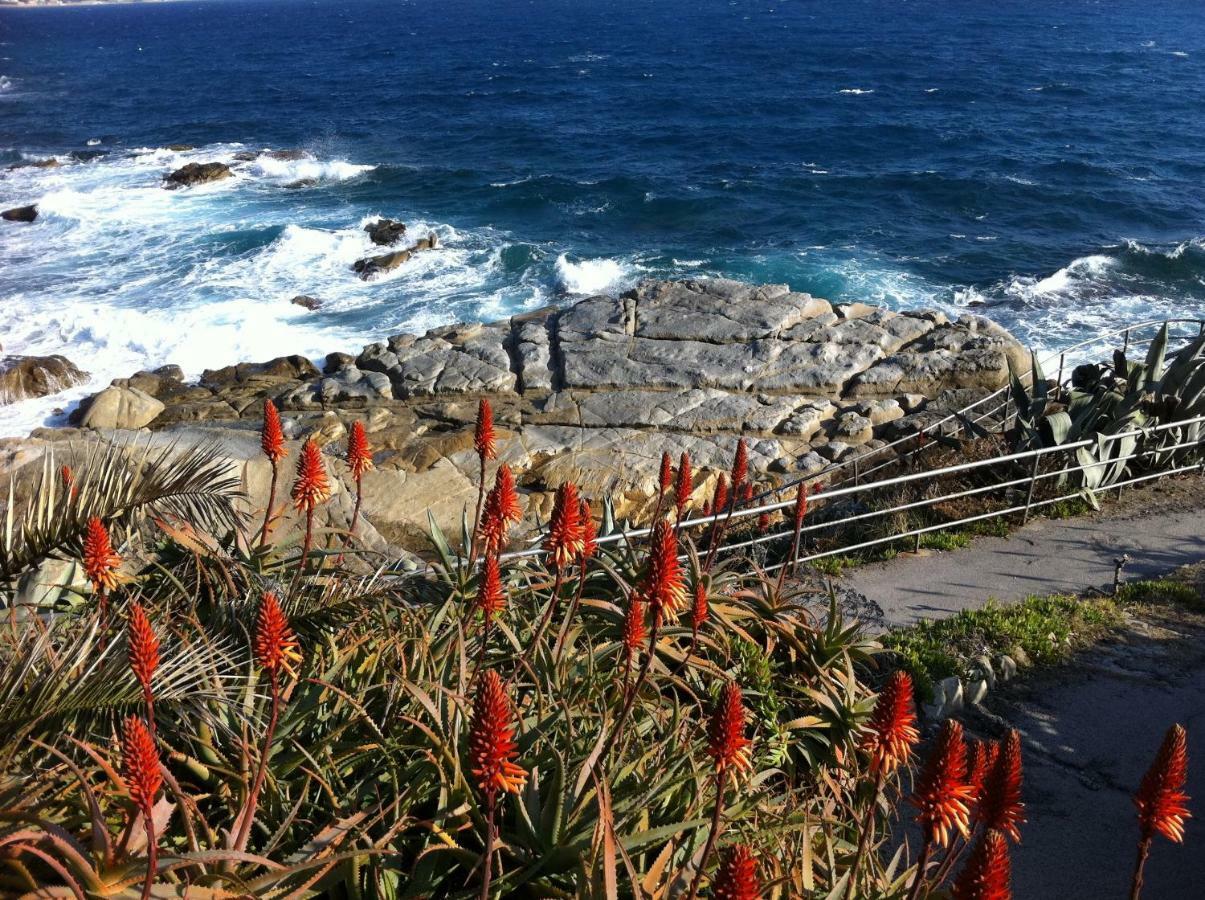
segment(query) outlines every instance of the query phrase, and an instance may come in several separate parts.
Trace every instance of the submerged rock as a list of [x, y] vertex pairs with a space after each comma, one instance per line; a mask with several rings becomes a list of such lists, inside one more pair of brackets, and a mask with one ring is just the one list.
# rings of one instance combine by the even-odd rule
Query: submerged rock
[[68, 359], [60, 355], [46, 356], [12, 356], [0, 358], [0, 405], [5, 405], [28, 399], [52, 395], [85, 382], [89, 376]]
[[10, 170], [16, 170], [26, 168], [38, 168], [42, 169], [59, 168], [61, 164], [58, 159], [53, 157], [41, 160], [27, 161], [10, 164], [7, 168]]
[[38, 213], [36, 204], [13, 208], [0, 212], [0, 219], [15, 222], [30, 223], [36, 220]]
[[170, 189], [174, 188], [187, 187], [216, 181], [231, 177], [232, 173], [228, 165], [220, 162], [198, 163], [194, 162], [186, 165], [172, 172], [165, 177], [165, 187]]
[[315, 311], [321, 309], [322, 305], [322, 301], [310, 295], [298, 295], [291, 298], [290, 303], [304, 308], [311, 311]]

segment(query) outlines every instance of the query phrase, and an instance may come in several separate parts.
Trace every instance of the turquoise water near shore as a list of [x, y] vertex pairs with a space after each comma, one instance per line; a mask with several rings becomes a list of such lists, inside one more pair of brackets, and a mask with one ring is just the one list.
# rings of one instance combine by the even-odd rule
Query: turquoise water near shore
[[[0, 208], [37, 201], [42, 215], [34, 225], [0, 228], [0, 341], [9, 353], [63, 352], [97, 375], [92, 386], [140, 367], [174, 362], [189, 370], [288, 352], [316, 354], [457, 319], [492, 318], [657, 276], [725, 275], [756, 281], [778, 281], [831, 298], [986, 312], [1040, 348], [1056, 348], [1130, 319], [1205, 314], [1205, 12], [1199, 4], [1169, 0], [967, 2], [875, 0], [686, 3], [681, 0], [471, 0], [440, 4], [370, 0], [186, 0], [168, 5], [0, 10], [0, 165], [74, 152], [81, 158], [57, 169], [18, 169], [0, 178]], [[382, 213], [441, 235], [444, 247], [375, 282], [360, 282], [349, 266], [371, 250], [361, 225]], [[158, 180], [174, 167], [264, 147], [304, 147], [312, 158], [250, 162], [234, 179], [190, 191], [164, 192]], [[14, 433], [44, 421], [59, 399], [0, 410], [0, 433]], [[302, 292], [325, 301], [316, 314], [287, 303]], [[180, 141], [199, 148], [182, 154], [162, 149]]]

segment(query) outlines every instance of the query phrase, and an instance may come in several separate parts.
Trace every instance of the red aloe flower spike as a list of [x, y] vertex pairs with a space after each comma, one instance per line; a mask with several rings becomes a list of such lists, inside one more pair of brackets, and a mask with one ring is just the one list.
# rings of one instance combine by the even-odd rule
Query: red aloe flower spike
[[113, 549], [108, 532], [103, 523], [98, 517], [93, 516], [89, 519], [83, 544], [83, 563], [86, 574], [95, 592], [101, 595], [116, 588], [118, 584], [117, 570], [123, 560]]
[[727, 508], [729, 499], [729, 487], [727, 479], [724, 474], [720, 474], [716, 484], [712, 506], [712, 513], [716, 515], [720, 514]]
[[1014, 842], [1020, 842], [1019, 826], [1024, 823], [1024, 805], [1020, 800], [1022, 781], [1021, 742], [1019, 733], [1015, 729], [1010, 731], [1007, 737], [994, 755], [993, 764], [987, 771], [984, 780], [978, 816], [987, 829], [1000, 831]]
[[277, 408], [271, 399], [264, 399], [264, 421], [261, 430], [261, 448], [264, 454], [273, 464], [277, 464], [289, 454], [285, 445], [281, 420]]
[[298, 575], [304, 570], [312, 546], [313, 530], [313, 513], [317, 505], [326, 501], [331, 496], [331, 489], [319, 447], [311, 437], [304, 445], [298, 460], [296, 480], [291, 495], [296, 509], [306, 513], [306, 527]]
[[769, 531], [771, 524], [771, 517], [769, 512], [764, 512], [759, 515], [757, 521], [757, 527], [760, 534], [765, 534]]
[[711, 896], [717, 900], [760, 900], [762, 895], [760, 882], [758, 876], [756, 859], [748, 846], [742, 844], [731, 847], [725, 852], [712, 883]]
[[917, 821], [925, 830], [926, 842], [947, 846], [952, 830], [967, 836], [969, 829], [969, 805], [973, 789], [967, 782], [965, 741], [961, 724], [954, 720], [947, 720], [927, 761], [917, 780], [911, 802], [918, 809]]
[[147, 711], [147, 719], [153, 732], [155, 728], [153, 708], [153, 676], [159, 664], [159, 641], [141, 604], [135, 601], [130, 604], [128, 624], [128, 659], [130, 667], [142, 689]]
[[693, 491], [691, 461], [688, 453], [682, 452], [680, 459], [674, 489], [676, 512], [679, 521], [683, 518], [685, 512], [689, 505]]
[[502, 585], [499, 558], [494, 554], [487, 554], [484, 560], [479, 588], [476, 597], [476, 607], [482, 611], [487, 627], [494, 617], [506, 607], [506, 595]]
[[156, 797], [162, 782], [159, 757], [153, 738], [139, 718], [130, 715], [123, 723], [121, 744], [123, 775], [129, 795], [142, 816], [146, 835], [148, 852], [147, 869], [142, 892], [142, 900], [149, 899], [157, 868], [157, 844], [154, 831], [153, 811]]
[[671, 458], [668, 452], [663, 451], [661, 458], [659, 474], [659, 491], [661, 495], [665, 495], [671, 488], [673, 483], [673, 474]]
[[504, 463], [499, 466], [496, 476], [494, 489], [498, 494], [498, 506], [499, 512], [503, 519], [512, 523], [517, 523], [522, 520], [523, 512], [519, 499], [515, 484], [514, 476], [509, 466]]
[[591, 506], [588, 501], [582, 498], [579, 504], [579, 518], [582, 524], [583, 538], [583, 548], [581, 554], [581, 558], [583, 562], [592, 558], [597, 554], [598, 548], [597, 539], [598, 535], [597, 526], [593, 519]]
[[474, 434], [474, 448], [483, 464], [486, 460], [497, 459], [497, 447], [492, 408], [487, 398], [481, 398], [479, 402]]
[[301, 661], [299, 643], [281, 607], [275, 593], [268, 591], [262, 594], [257, 617], [254, 642], [255, 657], [261, 668], [275, 679], [283, 668], [290, 676], [297, 677], [293, 666]]
[[919, 740], [912, 679], [908, 673], [902, 670], [893, 673], [878, 696], [861, 745], [871, 753], [871, 772], [889, 775], [898, 767], [907, 763], [913, 748]]
[[709, 618], [709, 603], [706, 585], [701, 579], [695, 582], [691, 617], [693, 626], [697, 629]]
[[78, 497], [79, 493], [79, 488], [75, 481], [75, 477], [72, 469], [68, 464], [61, 465], [60, 474], [64, 490], [71, 499]]
[[507, 543], [507, 537], [509, 528], [507, 520], [500, 510], [500, 501], [498, 488], [491, 489], [485, 500], [483, 514], [480, 524], [480, 534], [483, 542], [485, 555], [494, 555], [500, 553]]
[[319, 445], [311, 438], [304, 445], [297, 464], [296, 479], [291, 495], [296, 509], [300, 511], [312, 512], [315, 507], [329, 499], [332, 492]]
[[347, 462], [353, 477], [359, 480], [365, 472], [373, 469], [373, 451], [368, 441], [364, 425], [361, 421], [357, 420], [353, 424], [348, 437], [347, 450]]
[[646, 604], [634, 591], [630, 597], [624, 620], [621, 640], [625, 655], [625, 671], [630, 670], [631, 663], [639, 647], [647, 637], [646, 618]]
[[981, 806], [985, 787], [989, 776], [995, 768], [999, 753], [999, 744], [994, 741], [968, 741], [967, 754], [967, 763], [968, 781], [974, 792], [973, 821], [982, 821]]
[[744, 504], [748, 504], [752, 501], [754, 494], [754, 487], [751, 481], [746, 481], [743, 486], [741, 492], [741, 502]]
[[999, 831], [987, 830], [980, 840], [954, 886], [953, 891], [954, 900], [1009, 900], [1012, 896], [1010, 884], [1011, 867], [1007, 840]]
[[808, 504], [807, 485], [801, 482], [798, 487], [796, 497], [796, 501], [794, 509], [794, 524], [796, 528], [801, 527], [808, 511]]
[[549, 554], [553, 569], [561, 569], [569, 565], [582, 553], [584, 537], [580, 514], [580, 507], [576, 486], [568, 481], [557, 490], [547, 536], [542, 548]]
[[745, 737], [746, 717], [741, 689], [735, 682], [727, 682], [710, 720], [707, 751], [714, 761], [716, 770], [733, 769], [737, 770], [750, 768], [751, 762], [749, 740]]
[[1176, 723], [1168, 731], [1151, 767], [1145, 775], [1134, 798], [1143, 839], [1149, 839], [1157, 833], [1174, 842], [1182, 843], [1184, 836], [1184, 821], [1191, 816], [1187, 806], [1189, 798], [1184, 790], [1187, 774], [1186, 730]]
[[660, 520], [654, 524], [651, 536], [643, 593], [650, 603], [655, 616], [667, 615], [673, 617], [684, 604], [686, 589], [681, 564], [678, 558], [678, 545], [676, 533], [666, 520]]
[[515, 738], [515, 719], [512, 705], [501, 678], [496, 671], [489, 669], [483, 673], [474, 704], [469, 739], [469, 755], [478, 790], [489, 799], [500, 791], [518, 793], [527, 781], [527, 772], [515, 762], [518, 756]]
[[701, 514], [703, 518], [710, 517], [712, 513], [711, 504], [711, 500], [705, 500], [701, 510]]
[[732, 485], [734, 494], [740, 491], [746, 481], [748, 474], [748, 452], [746, 440], [742, 437], [737, 443], [732, 470]]

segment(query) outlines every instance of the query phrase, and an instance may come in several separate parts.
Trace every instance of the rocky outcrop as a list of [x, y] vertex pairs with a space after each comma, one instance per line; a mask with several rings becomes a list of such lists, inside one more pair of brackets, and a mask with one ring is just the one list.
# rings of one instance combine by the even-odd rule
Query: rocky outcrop
[[136, 387], [110, 386], [92, 398], [80, 417], [80, 423], [83, 427], [96, 430], [137, 429], [147, 426], [164, 410], [166, 404]]
[[60, 355], [34, 357], [30, 356], [12, 356], [0, 358], [0, 405], [10, 404], [22, 400], [55, 394], [85, 382], [89, 376], [68, 359]]
[[435, 249], [439, 246], [438, 236], [431, 232], [426, 238], [421, 239], [408, 249], [393, 252], [373, 257], [367, 257], [356, 261], [353, 265], [353, 270], [364, 280], [369, 280], [382, 274], [397, 268], [411, 259], [416, 252]]
[[398, 242], [405, 235], [406, 227], [402, 222], [386, 218], [381, 218], [369, 223], [364, 226], [364, 231], [368, 233], [370, 239], [374, 244], [382, 246], [390, 246]]
[[231, 176], [232, 172], [227, 164], [219, 162], [200, 163], [192, 162], [178, 169], [165, 176], [164, 186], [170, 189], [193, 186], [222, 180]]
[[61, 164], [58, 159], [53, 157], [45, 159], [33, 161], [27, 161], [10, 164], [7, 170], [16, 170], [26, 168], [39, 168], [43, 169], [58, 168]]
[[310, 295], [298, 295], [291, 298], [290, 303], [304, 308], [311, 311], [316, 311], [322, 308], [322, 301]]
[[[157, 373], [142, 373], [115, 387], [144, 393], [165, 407], [148, 423], [153, 431], [232, 442], [253, 438], [268, 396], [281, 408], [288, 438], [341, 444], [352, 419], [364, 420], [376, 452], [376, 468], [365, 478], [365, 512], [379, 533], [396, 546], [422, 548], [429, 510], [449, 532], [458, 529], [462, 508], [475, 502], [477, 460], [472, 448], [472, 426], [479, 396], [492, 399], [504, 460], [514, 467], [533, 520], [547, 517], [555, 488], [571, 479], [591, 498], [611, 497], [619, 517], [641, 514], [651, 506], [661, 452], [690, 453], [700, 475], [695, 489], [701, 500], [718, 471], [728, 468], [738, 438], [748, 439], [752, 469], [762, 481], [814, 474], [850, 453], [869, 453], [1004, 383], [1008, 360], [1026, 356], [1018, 342], [984, 318], [965, 316], [953, 321], [937, 311], [894, 312], [861, 304], [834, 304], [778, 285], [754, 286], [723, 280], [673, 282], [650, 281], [620, 296], [594, 296], [562, 309], [545, 309], [500, 322], [456, 324], [418, 335], [401, 334], [367, 346], [357, 355], [331, 353], [322, 372], [300, 356], [206, 372], [196, 385]], [[343, 472], [336, 452], [329, 461], [333, 472]]]
[[36, 220], [38, 213], [36, 204], [13, 208], [0, 212], [0, 219], [15, 222], [30, 223]]

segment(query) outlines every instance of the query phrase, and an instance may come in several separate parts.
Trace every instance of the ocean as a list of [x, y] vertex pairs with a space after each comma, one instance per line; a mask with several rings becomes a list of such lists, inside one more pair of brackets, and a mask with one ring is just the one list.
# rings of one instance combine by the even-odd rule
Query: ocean
[[[32, 226], [0, 222], [0, 343], [7, 354], [63, 353], [94, 374], [92, 383], [67, 395], [0, 408], [0, 435], [58, 420], [54, 410], [134, 370], [175, 362], [187, 372], [294, 352], [313, 356], [456, 320], [491, 319], [596, 292], [621, 290], [644, 277], [725, 276], [790, 285], [826, 298], [986, 313], [1045, 351], [1134, 320], [1205, 314], [1205, 5], [1193, 0], [896, 0], [695, 2], [669, 0], [203, 0], [157, 4], [0, 10], [0, 166], [56, 155], [67, 163], [56, 169], [20, 168], [0, 176], [0, 209], [37, 202], [41, 215]], [[434, 230], [444, 245], [373, 282], [361, 282], [350, 265], [373, 250], [362, 225], [379, 215], [402, 219], [414, 237]], [[231, 160], [240, 150], [305, 149], [303, 160], [257, 159], [226, 181], [182, 191], [163, 190], [161, 176], [189, 161]], [[288, 303], [298, 293], [322, 300], [316, 313]]]

